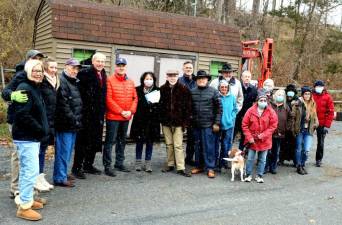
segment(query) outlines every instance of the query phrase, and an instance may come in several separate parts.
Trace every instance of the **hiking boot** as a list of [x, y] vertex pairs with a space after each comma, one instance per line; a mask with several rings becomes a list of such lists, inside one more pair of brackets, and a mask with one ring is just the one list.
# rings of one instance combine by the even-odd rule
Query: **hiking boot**
[[38, 181], [39, 179], [41, 183], [45, 186], [49, 188], [49, 190], [51, 190], [55, 187], [49, 183], [46, 179], [46, 177], [45, 179], [46, 174], [42, 173], [38, 175], [37, 180]]
[[142, 169], [142, 161], [140, 160], [136, 160], [135, 165], [135, 170], [137, 171], [141, 171]]
[[95, 175], [100, 175], [102, 173], [101, 170], [100, 170], [95, 167], [91, 165], [89, 166], [85, 166], [83, 169], [84, 173], [87, 173]]
[[33, 221], [37, 221], [43, 218], [42, 217], [38, 212], [37, 212], [30, 208], [26, 209], [21, 209], [23, 208], [19, 207], [16, 214], [17, 217], [20, 218], [27, 220]]
[[257, 176], [255, 179], [256, 182], [259, 183], [264, 183], [264, 181], [262, 177], [261, 176]]
[[112, 177], [115, 177], [116, 175], [115, 171], [111, 168], [106, 168], [104, 171], [105, 175]]
[[151, 173], [152, 171], [151, 161], [150, 160], [146, 160], [145, 163], [145, 171]]
[[50, 188], [44, 183], [42, 175], [38, 175], [36, 179], [36, 184], [35, 182], [34, 188], [38, 190], [40, 192], [46, 192], [50, 191]]
[[185, 177], [191, 177], [191, 173], [189, 173], [184, 170], [177, 170], [177, 174], [181, 175]]
[[207, 174], [208, 178], [215, 178], [215, 174], [214, 170], [208, 170]]
[[252, 176], [250, 175], [246, 175], [248, 176], [244, 179], [245, 181], [246, 182], [251, 182], [252, 180]]
[[300, 166], [298, 166], [297, 169], [297, 173], [301, 175], [304, 175], [306, 173], [302, 170], [304, 169]]

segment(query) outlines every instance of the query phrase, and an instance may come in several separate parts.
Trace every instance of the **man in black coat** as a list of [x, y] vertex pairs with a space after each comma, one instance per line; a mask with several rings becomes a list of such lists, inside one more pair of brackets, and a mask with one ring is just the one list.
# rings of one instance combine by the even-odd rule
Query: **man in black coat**
[[242, 107], [242, 108], [237, 115], [234, 132], [234, 140], [237, 133], [240, 132], [241, 137], [239, 147], [239, 149], [243, 150], [244, 136], [244, 135], [241, 128], [242, 120], [244, 116], [247, 111], [253, 104], [256, 101], [257, 97], [257, 88], [250, 83], [251, 81], [252, 76], [250, 72], [248, 71], [244, 71], [241, 76], [241, 84], [244, 97], [244, 101]]
[[103, 53], [95, 53], [92, 58], [92, 67], [84, 69], [79, 72], [77, 76], [80, 81], [79, 88], [83, 104], [82, 121], [83, 126], [77, 135], [75, 149], [74, 162], [72, 170], [73, 175], [77, 178], [82, 179], [86, 179], [84, 172], [97, 175], [101, 174], [101, 171], [93, 166], [96, 152], [102, 152], [102, 140], [104, 117], [106, 106], [106, 73], [104, 68], [106, 57]]

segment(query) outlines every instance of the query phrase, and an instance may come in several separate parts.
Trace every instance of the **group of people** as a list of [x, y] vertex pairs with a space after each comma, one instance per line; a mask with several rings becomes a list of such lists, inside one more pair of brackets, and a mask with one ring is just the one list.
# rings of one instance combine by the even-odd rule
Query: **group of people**
[[[168, 70], [166, 74], [166, 83], [158, 87], [155, 74], [150, 71], [142, 73], [138, 87], [127, 75], [127, 60], [123, 58], [116, 58], [114, 74], [107, 77], [105, 69], [106, 55], [97, 52], [92, 57], [92, 63], [90, 67], [83, 68], [78, 60], [73, 58], [66, 60], [63, 72], [58, 74], [56, 61], [46, 57], [38, 50], [29, 50], [25, 61], [17, 66], [15, 75], [2, 93], [2, 97], [9, 102], [8, 117], [16, 150], [12, 154], [11, 165], [12, 169], [11, 194], [18, 206], [17, 217], [29, 220], [38, 220], [43, 217], [35, 210], [43, 208], [47, 201], [34, 194], [34, 189], [49, 190], [55, 186], [75, 187], [75, 179], [86, 179], [86, 174], [100, 175], [102, 171], [94, 166], [96, 152], [102, 152], [104, 174], [111, 177], [116, 177], [116, 171], [130, 172], [129, 168], [124, 164], [126, 139], [130, 119], [133, 119], [129, 135], [136, 143], [135, 170], [151, 173], [153, 146], [160, 139], [161, 129], [165, 139], [167, 160], [162, 172], [174, 171], [181, 176], [190, 177], [194, 174], [204, 173], [210, 178], [215, 178], [216, 174], [228, 166], [226, 160], [232, 147], [234, 138], [240, 133], [239, 147], [247, 154], [246, 173], [245, 181], [252, 182], [252, 172], [257, 156], [257, 164], [255, 180], [259, 183], [263, 183], [263, 176], [266, 171], [276, 175], [278, 164], [286, 160], [293, 160], [299, 174], [308, 174], [305, 165], [312, 142], [313, 132], [317, 130], [318, 142], [316, 156], [316, 166], [321, 166], [324, 149], [324, 139], [333, 120], [334, 110], [332, 98], [327, 92], [323, 81], [317, 80], [312, 88], [304, 85], [299, 96], [295, 85], [290, 84], [284, 89], [274, 90], [274, 81], [268, 78], [260, 89], [251, 84], [252, 73], [244, 71], [241, 76], [241, 81], [233, 75], [236, 70], [226, 62], [219, 71], [220, 76], [211, 81], [211, 76], [205, 70], [198, 70], [195, 76], [193, 63], [187, 60], [183, 65], [183, 75], [179, 77], [179, 70]], [[49, 145], [55, 145], [55, 158], [53, 172], [53, 186], [46, 181], [44, 171], [45, 152]], [[73, 149], [75, 149], [73, 163], [70, 175], [69, 170]], [[187, 136], [186, 151], [183, 147], [183, 137], [186, 131]], [[115, 144], [115, 163], [112, 162], [112, 150]], [[106, 127], [104, 145], [103, 139], [104, 122]], [[186, 169], [186, 164], [192, 167], [191, 171]], [[145, 147], [145, 160], [142, 159]]]

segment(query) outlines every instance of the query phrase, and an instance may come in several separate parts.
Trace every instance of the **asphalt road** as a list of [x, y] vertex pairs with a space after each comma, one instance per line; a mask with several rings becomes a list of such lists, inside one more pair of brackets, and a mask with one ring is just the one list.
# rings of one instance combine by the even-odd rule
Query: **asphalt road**
[[[44, 219], [35, 224], [59, 224], [63, 225], [94, 224], [211, 224], [272, 225], [298, 225], [307, 224], [338, 225], [342, 224], [342, 122], [335, 122], [326, 139], [326, 149], [323, 166], [319, 168], [314, 167], [315, 140], [307, 166], [309, 174], [304, 176], [298, 175], [293, 167], [287, 166], [279, 167], [277, 175], [268, 174], [264, 177], [265, 183], [261, 184], [240, 182], [237, 178], [235, 182], [230, 182], [230, 173], [224, 173], [213, 179], [209, 179], [204, 175], [196, 175], [191, 178], [182, 177], [174, 173], [162, 174], [160, 170], [165, 160], [165, 144], [160, 144], [155, 147], [153, 158], [153, 173], [139, 172], [123, 173], [117, 172], [118, 176], [113, 179], [104, 175], [97, 176], [89, 174], [86, 180], [77, 180], [76, 187], [72, 189], [58, 188], [42, 196], [47, 197], [49, 202], [41, 212]], [[15, 217], [16, 208], [12, 200], [8, 197], [9, 191], [9, 149], [0, 149], [0, 224], [12, 225], [19, 224], [33, 224]], [[128, 145], [126, 149], [126, 164], [133, 169], [134, 165], [134, 145]], [[52, 163], [48, 161], [46, 171], [51, 181]], [[101, 154], [96, 157], [96, 165], [101, 169]]]

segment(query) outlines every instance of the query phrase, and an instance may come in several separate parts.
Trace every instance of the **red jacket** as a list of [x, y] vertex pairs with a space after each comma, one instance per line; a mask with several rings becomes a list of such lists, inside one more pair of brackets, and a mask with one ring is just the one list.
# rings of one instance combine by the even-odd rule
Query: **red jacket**
[[272, 148], [272, 133], [276, 130], [278, 123], [278, 119], [277, 115], [271, 106], [267, 106], [261, 116], [258, 115], [257, 107], [257, 103], [252, 106], [252, 107], [248, 109], [243, 119], [242, 124], [242, 129], [245, 136], [245, 144], [254, 139], [254, 143], [250, 145], [250, 149], [258, 151], [263, 151], [268, 150]]
[[[106, 119], [110, 120], [125, 121], [130, 120], [132, 116], [136, 111], [138, 99], [134, 83], [132, 80], [128, 79], [126, 75], [124, 76], [120, 76], [116, 74], [111, 75], [113, 76], [108, 77], [107, 82], [107, 87], [106, 104], [107, 108], [106, 115]], [[131, 111], [132, 114], [130, 118], [124, 118], [121, 114], [122, 111]]]
[[322, 94], [315, 93], [314, 91], [313, 96], [313, 98], [316, 104], [316, 109], [319, 122], [319, 126], [323, 126], [329, 128], [330, 128], [331, 125], [334, 117], [334, 105], [332, 97], [329, 95], [325, 89], [322, 93]]

